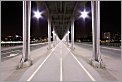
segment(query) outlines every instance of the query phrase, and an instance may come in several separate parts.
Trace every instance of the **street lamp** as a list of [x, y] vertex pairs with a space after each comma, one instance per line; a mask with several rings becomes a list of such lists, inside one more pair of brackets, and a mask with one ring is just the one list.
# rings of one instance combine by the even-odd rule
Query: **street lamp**
[[38, 9], [37, 11], [32, 12], [34, 13], [34, 17], [38, 19], [43, 17], [42, 16], [43, 10], [41, 13]]
[[84, 19], [89, 17], [88, 14], [89, 12], [84, 9], [82, 12], [80, 10], [80, 15], [81, 13], [80, 18], [82, 17]]

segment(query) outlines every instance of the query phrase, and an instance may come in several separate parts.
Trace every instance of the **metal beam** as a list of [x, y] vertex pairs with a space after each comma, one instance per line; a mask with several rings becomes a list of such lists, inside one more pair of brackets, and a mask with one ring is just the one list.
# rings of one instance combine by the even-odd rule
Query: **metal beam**
[[60, 12], [62, 12], [62, 1], [60, 1]]
[[64, 21], [66, 10], [66, 2], [64, 5], [64, 9], [63, 20], [63, 24], [64, 26]]
[[[55, 16], [60, 15], [64, 15], [64, 13], [52, 13], [49, 15], [53, 16], [57, 15]], [[72, 14], [67, 13], [66, 16], [72, 16]]]

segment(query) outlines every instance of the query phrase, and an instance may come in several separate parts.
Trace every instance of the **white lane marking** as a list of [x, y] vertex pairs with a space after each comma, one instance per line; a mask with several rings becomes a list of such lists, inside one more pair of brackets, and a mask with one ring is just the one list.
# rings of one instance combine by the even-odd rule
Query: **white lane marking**
[[45, 44], [49, 42], [45, 42], [41, 43], [31, 44], [32, 46], [41, 44]]
[[[62, 68], [63, 64], [62, 63], [62, 44], [60, 47], [60, 81], [63, 81], [63, 78], [62, 71], [63, 73]], [[61, 40], [61, 42], [62, 42], [62, 41]]]
[[59, 42], [56, 46], [51, 52], [45, 59], [39, 66], [32, 74], [27, 80], [27, 81], [31, 81], [32, 79], [39, 70], [43, 65], [46, 61], [51, 55], [54, 50], [56, 49], [59, 44]]
[[2, 58], [5, 58], [12, 57], [17, 55], [19, 54], [11, 54], [8, 56]]
[[21, 52], [23, 51], [20, 50], [14, 50], [9, 52], [3, 53], [0, 54], [4, 55], [2, 54], [7, 54], [18, 51]]
[[[108, 49], [121, 51], [121, 49], [112, 48], [100, 46], [102, 48]], [[90, 44], [83, 44], [82, 42], [82, 45], [93, 46]]]
[[62, 56], [60, 59], [60, 81], [63, 81], [62, 69]]
[[73, 54], [66, 46], [64, 43], [65, 46], [74, 58], [80, 66], [86, 73], [92, 81], [96, 81], [92, 76], [86, 69], [79, 61]]

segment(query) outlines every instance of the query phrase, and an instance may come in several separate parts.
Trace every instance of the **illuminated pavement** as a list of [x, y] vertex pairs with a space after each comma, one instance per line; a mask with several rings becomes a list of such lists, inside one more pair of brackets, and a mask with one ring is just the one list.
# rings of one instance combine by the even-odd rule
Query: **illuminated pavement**
[[98, 73], [89, 65], [87, 63], [83, 62], [83, 60], [81, 61], [77, 60], [77, 58], [71, 53], [69, 48], [67, 48], [67, 47], [62, 41], [60, 42], [56, 45], [57, 46], [53, 48], [50, 53], [43, 61], [39, 60], [38, 63], [39, 64], [34, 65], [27, 70], [20, 80], [21, 81], [96, 81], [96, 80], [100, 81], [102, 80]]
[[[70, 45], [68, 46], [63, 42], [61, 41], [54, 47], [50, 50], [48, 50], [46, 44], [45, 46], [37, 45], [40, 47], [32, 47], [35, 49], [32, 49], [31, 53], [31, 57], [33, 61], [33, 65], [30, 67], [25, 68], [17, 70], [16, 71], [16, 67], [20, 61], [21, 55], [11, 57], [2, 62], [1, 63], [1, 76], [2, 80], [9, 81], [90, 81], [94, 80], [99, 81], [105, 80], [103, 81], [116, 81], [120, 79], [120, 67], [121, 63], [120, 62], [121, 60], [120, 55], [121, 57], [120, 50], [121, 49], [117, 49], [113, 48], [111, 49], [106, 47], [106, 48], [101, 47], [101, 51], [102, 57], [106, 65], [106, 69], [93, 68], [92, 66], [88, 64], [88, 59], [91, 58], [92, 54], [92, 46], [87, 44], [79, 43], [75, 43], [75, 50], [70, 50]], [[117, 54], [114, 54], [115, 53]]]

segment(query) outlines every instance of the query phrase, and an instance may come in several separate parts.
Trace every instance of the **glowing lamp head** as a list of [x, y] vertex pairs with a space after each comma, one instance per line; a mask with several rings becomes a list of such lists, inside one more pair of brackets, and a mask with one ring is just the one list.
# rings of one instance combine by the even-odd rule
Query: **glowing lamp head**
[[42, 17], [42, 13], [44, 12], [39, 12], [39, 10], [35, 11], [34, 12], [34, 17], [38, 19]]
[[85, 9], [84, 11], [79, 13], [81, 13], [80, 19], [82, 17], [84, 19], [90, 17], [88, 15], [89, 11], [88, 13]]

